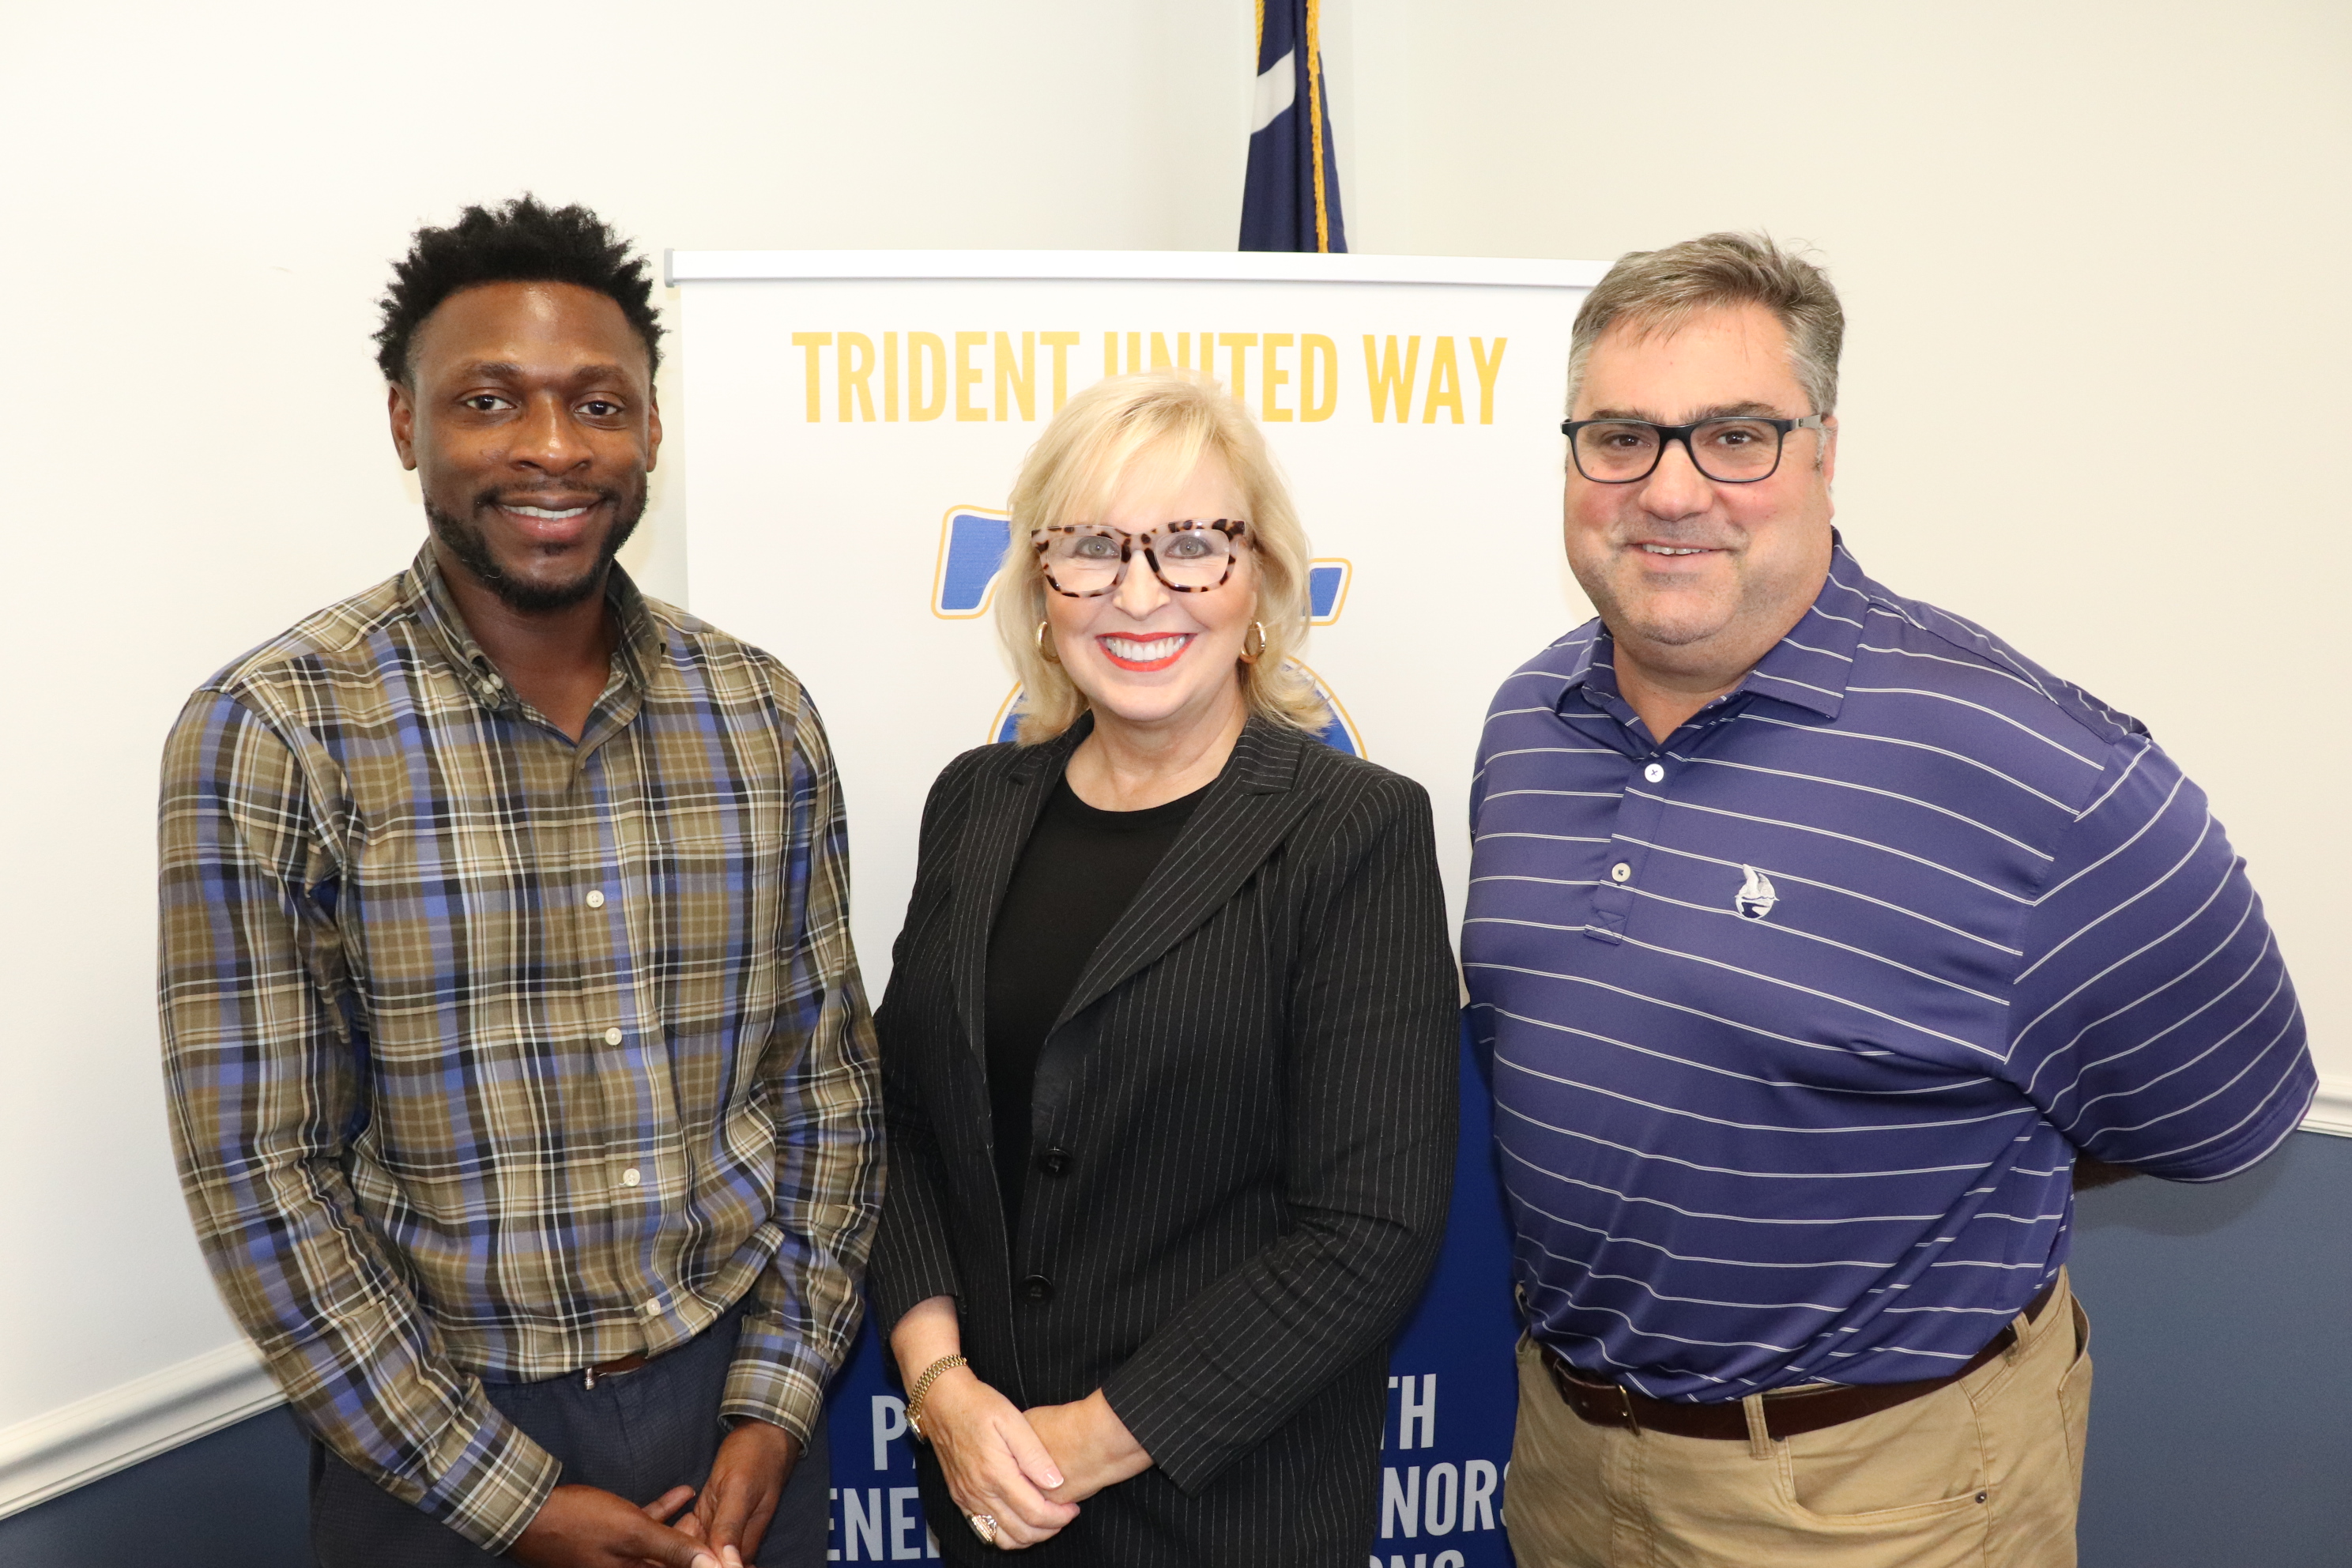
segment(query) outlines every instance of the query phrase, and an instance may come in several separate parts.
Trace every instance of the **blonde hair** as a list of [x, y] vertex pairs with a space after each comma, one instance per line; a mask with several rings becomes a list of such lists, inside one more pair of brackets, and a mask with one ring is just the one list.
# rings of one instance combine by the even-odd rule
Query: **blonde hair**
[[1038, 626], [1045, 617], [1046, 584], [1029, 535], [1036, 528], [1091, 521], [1126, 482], [1148, 475], [1181, 483], [1206, 456], [1223, 461], [1242, 496], [1255, 566], [1256, 620], [1264, 626], [1265, 650], [1255, 662], [1238, 665], [1244, 698], [1252, 713], [1315, 733], [1330, 721], [1326, 702], [1289, 657], [1303, 645], [1309, 625], [1308, 544], [1261, 432], [1240, 404], [1211, 379], [1173, 369], [1107, 378], [1079, 393], [1055, 416], [1025, 458], [1010, 498], [1010, 538], [996, 592], [995, 616], [999, 637], [1021, 680], [1024, 695], [1015, 736], [1025, 746], [1065, 732], [1089, 707], [1064, 668], [1038, 652]]
[[1794, 250], [1782, 247], [1767, 235], [1719, 231], [1653, 251], [1625, 253], [1586, 298], [1573, 323], [1569, 364], [1569, 402], [1571, 414], [1593, 346], [1609, 327], [1621, 321], [1639, 335], [1672, 334], [1702, 311], [1755, 303], [1769, 310], [1784, 328], [1791, 372], [1818, 415], [1834, 414], [1844, 320], [1837, 294], [1822, 270]]

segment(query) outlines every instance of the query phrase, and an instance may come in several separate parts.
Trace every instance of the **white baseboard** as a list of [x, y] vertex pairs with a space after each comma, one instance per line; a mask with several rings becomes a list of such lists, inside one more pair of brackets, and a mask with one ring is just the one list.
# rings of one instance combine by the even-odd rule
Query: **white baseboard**
[[282, 1403], [281, 1394], [253, 1352], [240, 1342], [197, 1356], [0, 1430], [0, 1518], [7, 1517]]
[[2322, 1078], [2313, 1106], [2301, 1125], [2305, 1131], [2352, 1137], [2352, 1079], [2338, 1078]]

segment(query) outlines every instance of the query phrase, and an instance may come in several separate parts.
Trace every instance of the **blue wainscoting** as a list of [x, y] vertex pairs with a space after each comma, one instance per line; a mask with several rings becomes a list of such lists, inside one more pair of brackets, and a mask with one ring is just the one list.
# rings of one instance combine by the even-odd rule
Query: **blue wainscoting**
[[281, 1407], [228, 1427], [0, 1522], [0, 1564], [7, 1568], [120, 1568], [136, 1563], [152, 1568], [310, 1568], [307, 1537], [307, 1446], [289, 1413]]
[[[2083, 1568], [2342, 1568], [2352, 1563], [2352, 1140], [2299, 1132], [2270, 1161], [2232, 1183], [2191, 1188], [2140, 1179], [2081, 1198], [2074, 1281], [2093, 1316], [2096, 1379], [2082, 1530]], [[304, 1568], [304, 1446], [283, 1410], [255, 1418], [0, 1523], [0, 1564], [9, 1568], [112, 1568], [133, 1562], [163, 1568]]]
[[2342, 1568], [2352, 1563], [2352, 1138], [2294, 1133], [2273, 1158], [2232, 1182], [2191, 1187], [2141, 1178], [2080, 1195], [2072, 1278], [2093, 1321], [2094, 1394], [2080, 1539], [2083, 1568]]

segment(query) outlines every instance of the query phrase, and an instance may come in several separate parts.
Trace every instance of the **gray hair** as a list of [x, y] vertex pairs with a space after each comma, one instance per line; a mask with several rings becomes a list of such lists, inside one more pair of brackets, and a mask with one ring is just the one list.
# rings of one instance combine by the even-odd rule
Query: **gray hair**
[[1572, 412], [1594, 344], [1612, 325], [1622, 323], [1640, 335], [1675, 332], [1703, 311], [1748, 304], [1762, 305], [1785, 329], [1791, 371], [1811, 405], [1811, 414], [1834, 413], [1844, 315], [1834, 289], [1820, 268], [1764, 235], [1719, 231], [1653, 251], [1623, 254], [1585, 300], [1573, 324], [1569, 365], [1569, 405]]

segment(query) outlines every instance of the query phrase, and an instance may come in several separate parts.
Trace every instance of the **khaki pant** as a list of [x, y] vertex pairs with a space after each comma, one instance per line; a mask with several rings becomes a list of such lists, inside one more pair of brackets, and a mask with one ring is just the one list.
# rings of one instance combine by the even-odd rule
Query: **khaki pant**
[[1523, 1568], [1748, 1568], [1782, 1563], [1814, 1568], [2072, 1568], [2091, 1383], [2087, 1322], [2063, 1274], [2037, 1322], [2018, 1319], [2019, 1342], [1961, 1381], [1894, 1408], [1789, 1439], [1740, 1443], [1588, 1425], [1567, 1408], [1534, 1345], [1523, 1339], [1518, 1351], [1520, 1407], [1503, 1510], [1513, 1551]]

